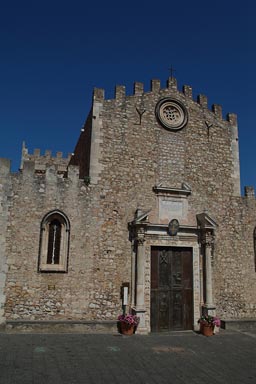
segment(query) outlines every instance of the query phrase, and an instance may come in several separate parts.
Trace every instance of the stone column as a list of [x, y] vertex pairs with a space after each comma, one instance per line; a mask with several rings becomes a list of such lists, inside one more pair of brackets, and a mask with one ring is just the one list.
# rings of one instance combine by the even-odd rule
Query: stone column
[[208, 314], [213, 315], [215, 315], [215, 306], [213, 302], [213, 296], [212, 275], [212, 250], [214, 242], [214, 238], [211, 232], [206, 232], [204, 237], [203, 242], [205, 245], [205, 268], [206, 290], [206, 301], [204, 305], [204, 307]]
[[135, 282], [136, 272], [136, 254], [134, 248], [134, 241], [132, 242], [131, 259], [131, 305], [132, 309], [135, 305], [135, 302], [136, 286], [135, 287], [136, 281]]
[[138, 329], [138, 333], [147, 333], [145, 322], [145, 266], [144, 268], [145, 262], [145, 246], [144, 248], [145, 236], [144, 229], [140, 228], [137, 233], [136, 241], [137, 245], [137, 269], [136, 292], [136, 298], [135, 303], [136, 305], [134, 309], [136, 315], [140, 317], [140, 323]]
[[200, 305], [203, 306], [204, 302], [204, 296], [203, 289], [204, 285], [203, 274], [203, 256], [201, 252], [202, 252], [202, 246], [200, 249]]

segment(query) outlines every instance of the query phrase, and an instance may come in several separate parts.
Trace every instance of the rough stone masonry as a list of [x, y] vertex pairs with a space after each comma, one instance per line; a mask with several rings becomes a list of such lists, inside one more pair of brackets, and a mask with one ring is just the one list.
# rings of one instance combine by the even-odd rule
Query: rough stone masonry
[[[10, 160], [0, 158], [0, 318], [2, 323], [14, 320], [33, 321], [79, 321], [115, 323], [117, 316], [122, 310], [122, 285], [129, 285], [129, 310], [142, 317], [138, 332], [145, 333], [152, 331], [153, 322], [158, 331], [177, 329], [195, 329], [202, 309], [226, 319], [256, 318], [256, 274], [255, 270], [256, 210], [254, 190], [246, 186], [244, 198], [240, 193], [237, 115], [229, 114], [223, 119], [221, 106], [215, 104], [209, 110], [206, 96], [200, 95], [194, 101], [190, 85], [178, 91], [176, 79], [169, 77], [166, 87], [162, 88], [159, 80], [152, 80], [150, 90], [145, 92], [142, 83], [135, 83], [133, 95], [126, 95], [125, 86], [116, 86], [114, 99], [105, 99], [103, 89], [94, 89], [91, 110], [79, 137], [74, 153], [64, 159], [59, 151], [54, 158], [49, 150], [44, 155], [37, 149], [31, 155], [23, 143], [20, 171], [14, 174], [10, 170]], [[172, 236], [169, 231], [169, 224], [174, 218], [178, 223], [177, 233]], [[186, 266], [182, 251], [190, 254]], [[189, 277], [191, 281], [189, 298], [186, 298]]]

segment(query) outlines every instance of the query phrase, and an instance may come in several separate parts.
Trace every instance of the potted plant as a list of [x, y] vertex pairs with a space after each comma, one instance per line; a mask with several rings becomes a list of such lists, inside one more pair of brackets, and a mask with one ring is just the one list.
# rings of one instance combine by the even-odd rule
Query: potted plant
[[118, 316], [118, 329], [120, 333], [127, 335], [132, 335], [136, 330], [139, 323], [140, 319], [138, 316], [131, 314], [123, 314]]
[[216, 317], [206, 314], [205, 314], [201, 316], [198, 322], [199, 322], [200, 326], [200, 331], [203, 335], [208, 336], [212, 336], [214, 333], [214, 328], [215, 326], [218, 327], [220, 326], [220, 319]]

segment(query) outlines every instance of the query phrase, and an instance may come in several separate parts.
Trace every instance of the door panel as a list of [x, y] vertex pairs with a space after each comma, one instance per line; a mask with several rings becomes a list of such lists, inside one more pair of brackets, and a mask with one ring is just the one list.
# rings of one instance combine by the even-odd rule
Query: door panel
[[157, 331], [166, 331], [173, 330], [192, 329], [193, 300], [192, 269], [192, 249], [180, 247], [152, 247], [151, 254], [151, 328], [152, 332]]

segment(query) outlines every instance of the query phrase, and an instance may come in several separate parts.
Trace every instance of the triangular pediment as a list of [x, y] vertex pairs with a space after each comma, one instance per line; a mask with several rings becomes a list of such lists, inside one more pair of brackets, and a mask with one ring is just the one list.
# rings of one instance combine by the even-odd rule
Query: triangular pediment
[[215, 229], [218, 225], [216, 221], [211, 216], [204, 212], [205, 213], [198, 214], [196, 215], [198, 223], [201, 228]]
[[144, 211], [137, 211], [137, 215], [134, 221], [134, 223], [142, 223], [148, 221], [148, 216], [151, 211], [151, 209], [149, 210], [142, 212]]

